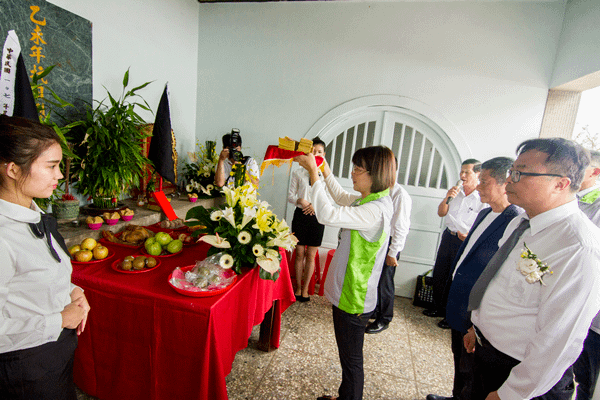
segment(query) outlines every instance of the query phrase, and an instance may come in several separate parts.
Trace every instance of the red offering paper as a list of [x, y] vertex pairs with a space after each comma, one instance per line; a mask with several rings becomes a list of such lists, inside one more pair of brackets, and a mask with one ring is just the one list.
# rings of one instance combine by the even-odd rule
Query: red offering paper
[[[261, 176], [266, 168], [272, 165], [279, 168], [282, 164], [289, 163], [290, 167], [294, 157], [301, 155], [305, 155], [304, 152], [281, 149], [277, 146], [273, 145], [269, 145], [264, 156], [264, 160], [261, 164], [260, 171]], [[316, 156], [317, 166], [321, 168], [323, 163], [323, 158], [319, 156]]]

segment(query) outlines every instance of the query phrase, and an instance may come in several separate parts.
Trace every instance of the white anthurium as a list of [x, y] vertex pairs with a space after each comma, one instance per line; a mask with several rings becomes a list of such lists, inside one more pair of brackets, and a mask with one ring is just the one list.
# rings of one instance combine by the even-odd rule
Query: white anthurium
[[256, 210], [253, 208], [245, 208], [244, 211], [243, 218], [241, 224], [240, 229], [242, 229], [250, 222], [255, 218], [256, 214]]
[[222, 238], [217, 234], [215, 235], [205, 235], [200, 238], [199, 241], [203, 241], [215, 247], [220, 248], [231, 248], [231, 247], [230, 243], [226, 240]]
[[235, 226], [236, 228], [234, 211], [232, 207], [226, 207], [224, 211], [223, 212], [223, 218], [225, 218], [234, 228]]
[[279, 258], [273, 258], [266, 256], [261, 256], [256, 259], [257, 263], [261, 268], [270, 273], [273, 274], [279, 270], [280, 268], [280, 263], [278, 259]]
[[271, 258], [277, 260], [279, 263], [280, 254], [277, 250], [271, 249], [266, 249], [265, 254], [265, 255], [267, 258]]
[[209, 190], [203, 186], [201, 184], [200, 186], [200, 190], [207, 195], [210, 195], [210, 190]]

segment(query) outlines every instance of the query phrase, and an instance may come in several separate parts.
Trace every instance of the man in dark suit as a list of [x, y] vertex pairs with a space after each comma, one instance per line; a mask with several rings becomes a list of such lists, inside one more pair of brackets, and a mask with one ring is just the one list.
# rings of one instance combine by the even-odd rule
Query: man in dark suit
[[446, 311], [446, 319], [451, 328], [451, 345], [454, 358], [455, 376], [452, 397], [445, 397], [431, 394], [427, 396], [427, 400], [448, 400], [452, 399], [469, 400], [471, 396], [473, 359], [473, 354], [467, 353], [463, 345], [463, 337], [471, 326], [470, 314], [467, 310], [470, 291], [474, 284], [489, 261], [498, 249], [498, 242], [509, 222], [523, 210], [513, 205], [508, 202], [505, 189], [507, 173], [514, 160], [507, 157], [497, 157], [483, 163], [477, 188], [482, 202], [491, 205], [479, 213], [468, 235], [459, 250], [452, 266], [452, 280], [447, 289], [448, 297]]

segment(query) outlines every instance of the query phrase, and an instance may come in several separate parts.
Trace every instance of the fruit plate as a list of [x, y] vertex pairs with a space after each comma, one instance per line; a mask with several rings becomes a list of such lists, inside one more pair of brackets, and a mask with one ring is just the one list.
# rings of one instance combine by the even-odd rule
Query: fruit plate
[[[145, 248], [142, 248], [141, 251], [143, 255], [148, 256], [160, 258], [169, 257], [177, 255], [181, 253], [181, 251], [180, 251], [176, 253], [170, 253], [166, 252], [166, 254], [157, 255], [153, 255], [149, 254]], [[164, 249], [163, 251], [165, 251]]]
[[82, 262], [71, 259], [71, 261], [72, 265], [76, 265], [80, 266], [92, 264], [96, 264], [101, 263], [106, 261], [115, 255], [115, 253], [109, 250], [108, 256], [103, 259], [98, 260], [94, 259], [91, 260], [86, 262]]
[[[101, 243], [113, 245], [126, 248], [137, 249], [142, 248], [144, 244], [143, 240], [139, 245], [132, 244], [128, 244], [122, 243], [112, 242], [107, 239], [103, 238], [102, 236], [99, 240]], [[122, 234], [122, 232], [117, 232], [119, 233], [115, 233], [115, 237], [119, 238]]]
[[[205, 297], [214, 296], [223, 293], [227, 291], [234, 285], [237, 280], [237, 276], [233, 270], [229, 269], [224, 271], [225, 277], [227, 278], [233, 276], [232, 282], [226, 287], [213, 290], [209, 290], [195, 291], [187, 290], [174, 286], [172, 282], [173, 275], [176, 271], [175, 269], [169, 276], [168, 280], [169, 284], [174, 290], [183, 295], [193, 297]], [[180, 269], [182, 274], [194, 268], [194, 265], [188, 265], [190, 266], [180, 267]]]
[[119, 268], [119, 263], [123, 261], [121, 260], [115, 260], [115, 261], [111, 263], [111, 268], [115, 271], [120, 273], [131, 274], [136, 274], [153, 271], [154, 270], [159, 266], [160, 266], [161, 262], [158, 258], [157, 263], [154, 267], [150, 268], [145, 268], [141, 270], [133, 270], [129, 271]]
[[169, 233], [174, 232], [183, 232], [187, 231], [188, 227], [184, 225], [178, 228], [164, 228], [160, 226], [160, 222], [147, 226], [144, 226], [148, 229], [156, 233], [157, 232], [165, 232]]

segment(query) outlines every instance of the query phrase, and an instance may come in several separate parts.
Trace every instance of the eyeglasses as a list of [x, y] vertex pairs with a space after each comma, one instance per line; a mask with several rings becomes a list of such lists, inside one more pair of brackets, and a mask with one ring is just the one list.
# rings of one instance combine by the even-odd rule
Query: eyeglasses
[[536, 173], [523, 172], [516, 170], [510, 170], [509, 169], [508, 174], [510, 177], [512, 182], [515, 183], [519, 182], [521, 178], [521, 176], [547, 176], [560, 177], [564, 177], [561, 175], [556, 174]]
[[362, 174], [369, 171], [361, 167], [354, 165], [352, 168], [352, 173], [358, 175]]

